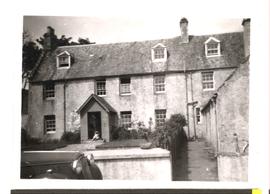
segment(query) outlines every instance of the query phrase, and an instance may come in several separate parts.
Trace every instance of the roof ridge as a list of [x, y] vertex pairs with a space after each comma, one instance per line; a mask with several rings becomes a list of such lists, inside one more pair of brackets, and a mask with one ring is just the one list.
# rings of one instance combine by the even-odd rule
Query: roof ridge
[[[97, 46], [109, 45], [124, 44], [141, 43], [148, 42], [161, 41], [174, 39], [179, 37], [181, 36], [173, 36], [175, 37], [167, 38], [157, 39], [149, 40], [145, 40], [131, 41], [119, 42], [109, 43], [93, 44], [77, 45], [60, 46], [56, 48], [64, 48], [81, 47], [87, 47], [92, 46], [90, 47]], [[199, 35], [188, 35], [191, 37], [205, 37], [219, 35], [232, 34], [243, 33], [243, 31], [236, 31], [234, 32], [217, 33], [213, 34]]]

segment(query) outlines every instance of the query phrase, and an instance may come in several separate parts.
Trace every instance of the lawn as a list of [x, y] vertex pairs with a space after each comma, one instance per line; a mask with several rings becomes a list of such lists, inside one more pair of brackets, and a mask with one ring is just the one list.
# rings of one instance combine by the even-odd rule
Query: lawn
[[67, 143], [63, 142], [56, 142], [58, 143], [52, 142], [46, 142], [48, 143], [44, 143], [34, 144], [22, 146], [21, 149], [23, 151], [32, 151], [49, 150], [54, 150], [58, 148], [61, 148], [67, 146]]
[[103, 143], [105, 144], [97, 145], [96, 148], [99, 149], [103, 149], [120, 148], [126, 148], [135, 147], [139, 147], [143, 144], [147, 143], [148, 142], [144, 139], [128, 139], [126, 140], [117, 140], [109, 142]]

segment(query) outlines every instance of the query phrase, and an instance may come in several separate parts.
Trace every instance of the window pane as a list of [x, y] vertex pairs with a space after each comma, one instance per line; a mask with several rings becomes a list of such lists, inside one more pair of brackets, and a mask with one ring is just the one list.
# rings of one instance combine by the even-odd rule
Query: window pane
[[198, 124], [200, 121], [200, 108], [196, 108], [196, 118]]
[[120, 112], [121, 118], [121, 126], [125, 128], [130, 128], [131, 126], [131, 115], [132, 115], [131, 111], [127, 111], [123, 112]]
[[130, 78], [121, 78], [120, 81], [120, 94], [130, 93]]
[[157, 59], [163, 59], [164, 57], [164, 48], [155, 48], [154, 51], [154, 58]]
[[120, 92], [121, 94], [130, 93], [130, 84], [121, 84], [120, 87]]
[[55, 115], [47, 115], [45, 116], [44, 117], [44, 127], [45, 133], [50, 132], [55, 132], [56, 128], [56, 126]]
[[156, 124], [157, 127], [163, 126], [165, 122], [166, 118], [166, 110], [164, 109], [160, 109], [162, 110], [155, 110]]
[[100, 80], [96, 81], [97, 96], [98, 95], [106, 95], [106, 80]]
[[213, 89], [214, 87], [214, 79], [213, 72], [202, 72], [202, 85], [203, 89]]
[[161, 76], [155, 76], [154, 79], [154, 86], [155, 92], [165, 91], [165, 76], [163, 75]]
[[60, 56], [58, 57], [59, 61], [59, 67], [68, 67], [69, 65], [69, 56]]
[[48, 83], [44, 85], [43, 88], [44, 98], [51, 98], [55, 97], [55, 92], [54, 83]]

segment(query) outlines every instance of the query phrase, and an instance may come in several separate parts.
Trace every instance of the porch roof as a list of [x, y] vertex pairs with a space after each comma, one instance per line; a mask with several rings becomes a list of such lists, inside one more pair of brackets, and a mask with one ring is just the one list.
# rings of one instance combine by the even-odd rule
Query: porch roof
[[97, 102], [105, 111], [110, 112], [115, 112], [116, 114], [116, 111], [106, 100], [99, 96], [95, 94], [91, 94], [89, 98], [82, 104], [76, 112], [79, 113], [80, 113], [85, 106], [93, 100]]

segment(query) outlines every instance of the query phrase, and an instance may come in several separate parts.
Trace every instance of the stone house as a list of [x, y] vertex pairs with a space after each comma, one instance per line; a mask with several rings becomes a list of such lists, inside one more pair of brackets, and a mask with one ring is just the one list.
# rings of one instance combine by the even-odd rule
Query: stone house
[[46, 45], [44, 54], [37, 65], [30, 82], [29, 91], [29, 132], [32, 136], [47, 139], [60, 138], [65, 131], [81, 130], [81, 140], [84, 141], [92, 137], [95, 130], [100, 131], [102, 138], [110, 141], [111, 137], [110, 130], [116, 126], [123, 126], [129, 129], [136, 128], [136, 123], [142, 123], [153, 131], [156, 126], [161, 126], [172, 114], [181, 113], [186, 116], [188, 123], [186, 132], [189, 138], [202, 137], [204, 133], [205, 122], [201, 115], [201, 108], [217, 90], [239, 66], [245, 57], [244, 50], [244, 32], [238, 32], [198, 36], [188, 35], [188, 19], [182, 18], [180, 22], [180, 35], [169, 39], [119, 43], [64, 46], [53, 49], [51, 40], [55, 32], [49, 28], [45, 39]]

